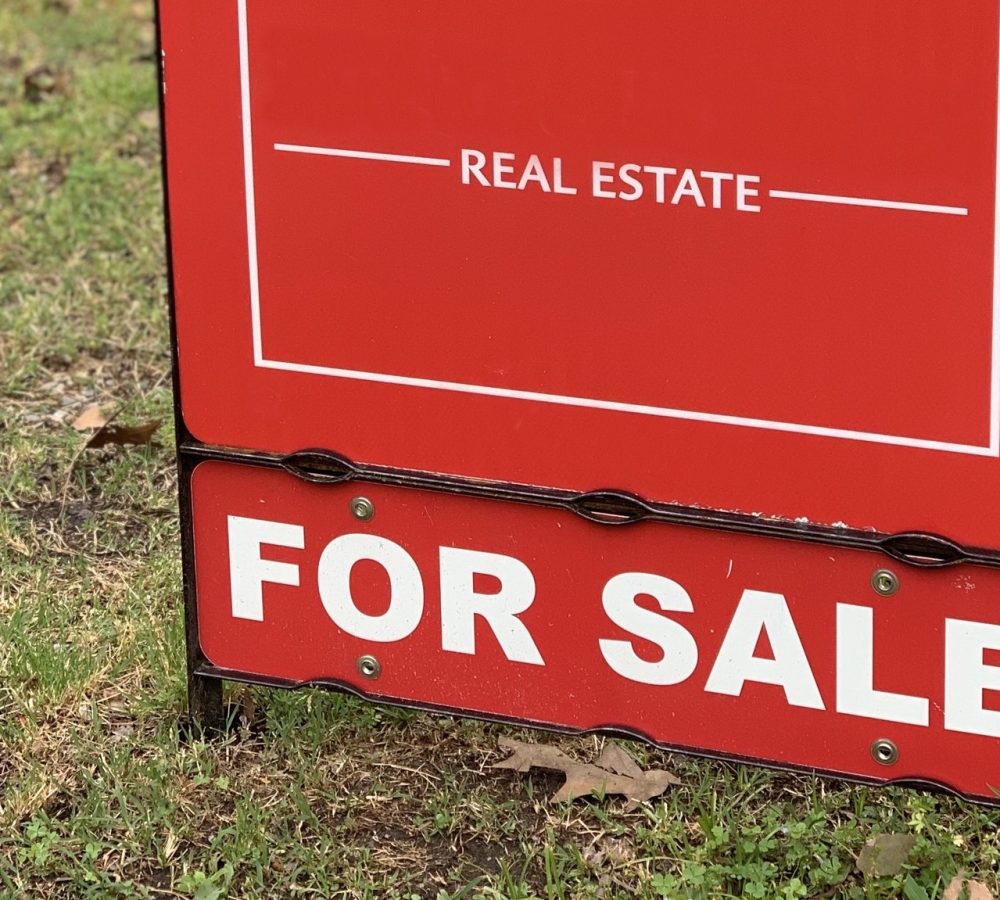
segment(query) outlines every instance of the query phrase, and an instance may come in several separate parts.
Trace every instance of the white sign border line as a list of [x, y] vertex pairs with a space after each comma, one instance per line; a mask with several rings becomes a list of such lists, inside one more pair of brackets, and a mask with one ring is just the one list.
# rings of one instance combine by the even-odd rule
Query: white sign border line
[[[998, 97], [995, 198], [994, 269], [990, 379], [990, 444], [984, 446], [771, 420], [536, 392], [267, 359], [263, 355], [261, 322], [249, 67], [247, 0], [237, 0], [244, 175], [251, 315], [255, 367], [364, 381], [554, 404], [759, 429], [989, 457], [1000, 457], [1000, 69], [998, 65]], [[967, 208], [777, 190], [768, 193], [778, 199], [884, 208], [951, 215], [968, 215]], [[277, 143], [274, 150], [440, 167], [451, 166], [450, 159]]]

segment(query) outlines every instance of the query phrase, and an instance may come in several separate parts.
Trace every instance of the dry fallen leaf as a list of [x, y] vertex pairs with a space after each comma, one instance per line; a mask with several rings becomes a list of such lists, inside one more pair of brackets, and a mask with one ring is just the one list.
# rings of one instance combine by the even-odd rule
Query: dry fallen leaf
[[942, 900], [960, 900], [963, 895], [961, 890], [965, 887], [968, 900], [994, 900], [993, 895], [984, 883], [965, 878], [961, 873], [953, 879], [946, 888], [942, 896]]
[[83, 431], [95, 428], [99, 429], [104, 427], [110, 419], [104, 411], [102, 405], [94, 403], [90, 405], [83, 410], [77, 418], [73, 421], [72, 426], [76, 431]]
[[880, 834], [869, 839], [861, 850], [857, 860], [857, 869], [864, 874], [875, 877], [884, 877], [898, 874], [916, 840], [915, 836], [903, 834]]
[[628, 753], [617, 744], [607, 743], [595, 764], [599, 767], [624, 776], [635, 778], [641, 778], [644, 774], [641, 768]]
[[627, 797], [634, 804], [662, 794], [668, 786], [681, 784], [680, 779], [668, 772], [656, 769], [644, 772], [618, 745], [608, 745], [596, 764], [581, 763], [573, 759], [554, 746], [522, 742], [506, 737], [499, 737], [499, 745], [510, 752], [512, 756], [492, 767], [524, 772], [534, 767], [559, 771], [565, 773], [566, 781], [552, 799], [556, 801], [568, 801], [597, 792], [617, 794]]
[[108, 423], [99, 429], [89, 440], [85, 446], [89, 449], [96, 449], [110, 444], [117, 445], [144, 445], [149, 443], [161, 423], [162, 419], [158, 419], [134, 426], [125, 426]]
[[137, 119], [140, 125], [150, 129], [157, 129], [159, 126], [159, 113], [156, 109], [150, 108], [142, 111], [138, 114]]
[[35, 104], [43, 102], [46, 98], [55, 95], [70, 96], [70, 74], [65, 70], [55, 68], [49, 65], [41, 65], [30, 70], [23, 76], [23, 94], [26, 101]]

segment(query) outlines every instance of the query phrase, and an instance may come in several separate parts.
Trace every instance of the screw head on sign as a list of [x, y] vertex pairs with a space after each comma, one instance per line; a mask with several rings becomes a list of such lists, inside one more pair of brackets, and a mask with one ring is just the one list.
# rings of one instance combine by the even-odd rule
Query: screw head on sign
[[371, 655], [364, 655], [359, 657], [356, 664], [358, 672], [365, 678], [372, 680], [378, 678], [381, 672], [381, 665], [377, 659]]
[[899, 751], [897, 746], [893, 741], [882, 738], [874, 741], [871, 746], [871, 754], [874, 760], [881, 765], [890, 766], [896, 763], [899, 757]]
[[879, 569], [874, 572], [871, 581], [872, 586], [875, 591], [882, 596], [892, 596], [899, 590], [899, 580], [897, 575], [893, 572], [887, 569]]
[[350, 502], [350, 509], [353, 516], [360, 521], [369, 521], [374, 517], [375, 511], [374, 504], [366, 497], [359, 496], [353, 498]]

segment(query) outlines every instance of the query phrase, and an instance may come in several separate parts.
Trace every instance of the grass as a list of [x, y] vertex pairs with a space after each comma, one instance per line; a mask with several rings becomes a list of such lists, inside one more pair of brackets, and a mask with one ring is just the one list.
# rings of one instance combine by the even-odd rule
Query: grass
[[[488, 769], [500, 756], [496, 738], [511, 729], [367, 705], [349, 697], [318, 691], [287, 693], [232, 686], [230, 698], [242, 714], [229, 737], [211, 742], [178, 740], [185, 699], [175, 474], [169, 427], [171, 403], [150, 3], [130, 0], [5, 0], [0, 9], [0, 540], [0, 897], [344, 897], [449, 898], [782, 897], [935, 898], [960, 869], [997, 891], [999, 813], [943, 796], [898, 789], [881, 790], [700, 760], [628, 745], [640, 763], [670, 768], [684, 785], [633, 811], [611, 796], [563, 806], [550, 802], [557, 778]], [[137, 449], [107, 448], [78, 455], [80, 438], [68, 425], [83, 407], [98, 400], [120, 407], [123, 421], [166, 420], [154, 445]], [[872, 879], [855, 871], [854, 860], [867, 839], [882, 832], [908, 832], [918, 839], [902, 873]], [[592, 759], [604, 738], [544, 738], [583, 758]]]

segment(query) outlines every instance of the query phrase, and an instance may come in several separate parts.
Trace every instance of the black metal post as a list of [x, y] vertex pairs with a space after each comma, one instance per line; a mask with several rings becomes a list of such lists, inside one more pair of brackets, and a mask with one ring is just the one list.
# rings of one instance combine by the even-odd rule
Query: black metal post
[[222, 730], [226, 723], [222, 681], [198, 673], [205, 662], [201, 652], [198, 634], [190, 480], [196, 463], [187, 459], [180, 448], [190, 437], [183, 419], [181, 408], [175, 310], [175, 290], [170, 223], [169, 188], [167, 173], [167, 149], [165, 135], [165, 110], [163, 58], [160, 24], [160, 2], [155, 2], [157, 91], [160, 116], [161, 180], [163, 191], [167, 286], [172, 357], [175, 433], [177, 450], [178, 487], [182, 558], [189, 723], [193, 732], [207, 733]]

